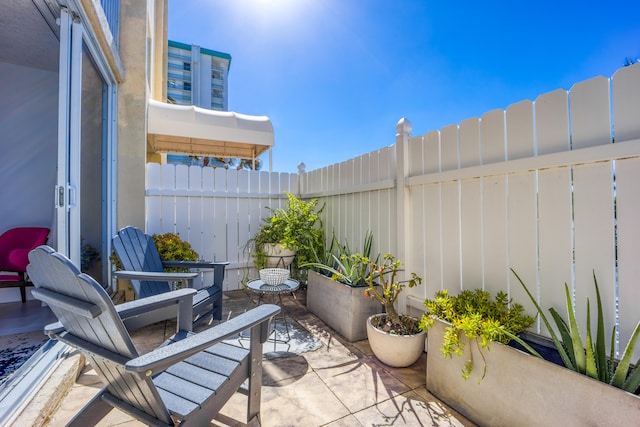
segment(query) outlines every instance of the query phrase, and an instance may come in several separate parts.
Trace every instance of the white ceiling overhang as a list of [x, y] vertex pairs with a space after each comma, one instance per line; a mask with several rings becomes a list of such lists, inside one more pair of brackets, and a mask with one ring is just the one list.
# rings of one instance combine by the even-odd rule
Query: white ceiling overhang
[[273, 125], [267, 116], [253, 116], [205, 109], [193, 106], [184, 106], [171, 104], [150, 100], [148, 108], [148, 140], [154, 152], [182, 154], [230, 158], [254, 159], [274, 145]]

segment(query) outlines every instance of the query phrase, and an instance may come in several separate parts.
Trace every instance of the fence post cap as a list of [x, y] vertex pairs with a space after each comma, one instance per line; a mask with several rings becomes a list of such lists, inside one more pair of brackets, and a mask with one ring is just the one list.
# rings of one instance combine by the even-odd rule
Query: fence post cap
[[396, 126], [396, 131], [397, 129], [398, 134], [410, 134], [412, 129], [412, 125], [410, 121], [406, 118], [402, 117], [398, 122]]

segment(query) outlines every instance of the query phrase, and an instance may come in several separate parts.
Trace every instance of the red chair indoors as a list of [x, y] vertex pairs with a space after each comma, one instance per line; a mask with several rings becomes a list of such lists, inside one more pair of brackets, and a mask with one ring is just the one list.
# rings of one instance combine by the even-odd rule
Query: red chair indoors
[[41, 227], [17, 227], [9, 230], [0, 235], [0, 288], [11, 287], [20, 287], [22, 303], [26, 303], [26, 287], [31, 285], [26, 276], [26, 267], [29, 262], [28, 257], [29, 252], [39, 246], [45, 244], [49, 233], [49, 229]]

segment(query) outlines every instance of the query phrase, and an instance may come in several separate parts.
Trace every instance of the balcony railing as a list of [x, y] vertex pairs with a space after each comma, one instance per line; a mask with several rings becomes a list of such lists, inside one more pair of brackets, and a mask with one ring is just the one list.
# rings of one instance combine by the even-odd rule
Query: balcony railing
[[181, 54], [170, 48], [169, 52], [168, 53], [168, 57], [170, 60], [173, 59], [181, 61], [191, 61], [191, 55], [183, 54]]
[[187, 63], [188, 64], [182, 63], [175, 63], [169, 62], [168, 64], [168, 68], [172, 70], [178, 70], [183, 72], [190, 73], [191, 69], [190, 70], [191, 65]]

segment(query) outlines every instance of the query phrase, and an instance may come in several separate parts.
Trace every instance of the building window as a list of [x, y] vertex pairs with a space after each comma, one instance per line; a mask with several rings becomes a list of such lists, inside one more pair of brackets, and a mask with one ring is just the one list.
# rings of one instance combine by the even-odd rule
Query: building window
[[183, 65], [183, 70], [187, 71], [191, 71], [191, 63], [187, 62], [184, 62]]
[[183, 85], [183, 89], [186, 91], [191, 91], [191, 83], [189, 82], [184, 82]]

